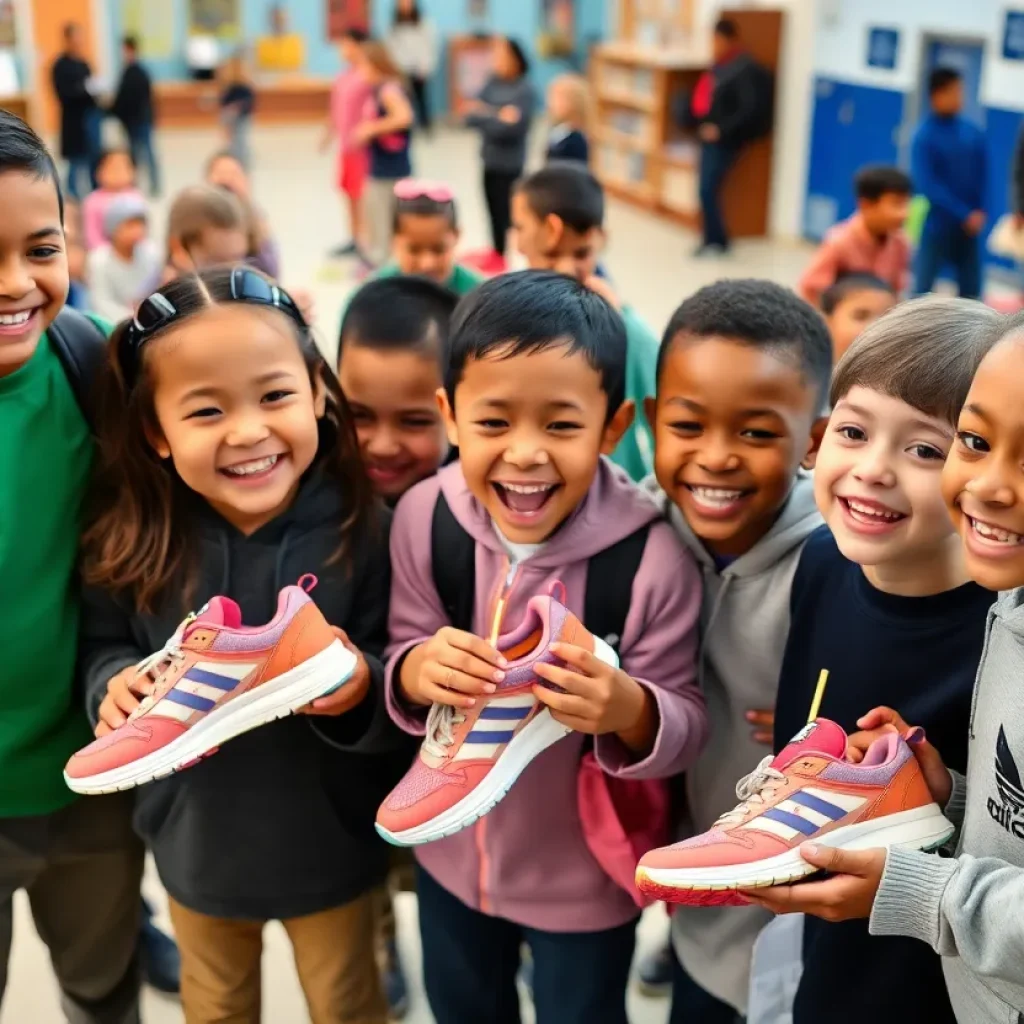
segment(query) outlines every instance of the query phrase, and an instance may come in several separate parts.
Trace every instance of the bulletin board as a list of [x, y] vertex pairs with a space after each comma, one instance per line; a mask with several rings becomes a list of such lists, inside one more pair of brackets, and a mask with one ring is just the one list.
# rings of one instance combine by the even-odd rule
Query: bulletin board
[[[189, 0], [189, 35], [212, 35], [224, 40], [234, 41], [240, 38], [241, 34], [239, 5], [238, 0]], [[165, 0], [166, 6], [172, 6]]]
[[449, 40], [449, 108], [455, 118], [462, 118], [465, 114], [469, 103], [478, 97], [484, 86], [492, 74], [492, 39], [485, 35], [455, 36]]
[[576, 9], [575, 0], [540, 0], [540, 30], [537, 43], [538, 52], [543, 56], [548, 58], [572, 53], [575, 45]]
[[121, 23], [124, 35], [133, 35], [139, 40], [141, 57], [151, 59], [165, 59], [175, 56], [174, 19], [174, 6], [166, 0], [121, 0]]
[[0, 0], [0, 48], [15, 48], [17, 43], [15, 13], [13, 0]]
[[369, 5], [368, 0], [326, 0], [326, 23], [328, 39], [335, 41], [339, 39], [351, 28], [368, 29], [370, 24]]

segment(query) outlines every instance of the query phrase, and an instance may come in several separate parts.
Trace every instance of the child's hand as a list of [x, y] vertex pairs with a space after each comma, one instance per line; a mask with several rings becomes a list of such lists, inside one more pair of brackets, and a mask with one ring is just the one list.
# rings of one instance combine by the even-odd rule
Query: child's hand
[[[476, 695], [494, 693], [498, 683], [504, 680], [507, 661], [493, 648], [477, 636], [451, 627], [444, 627], [417, 651], [418, 666], [409, 666], [410, 656], [403, 667], [401, 687], [406, 696], [414, 703], [425, 705], [437, 703], [464, 708], [474, 707]], [[410, 668], [407, 679], [406, 666]]]
[[505, 105], [499, 109], [497, 116], [500, 121], [507, 124], [517, 124], [521, 119], [521, 113], [518, 107], [514, 105]]
[[769, 746], [773, 746], [775, 714], [774, 709], [769, 710], [749, 710], [745, 716], [747, 721], [752, 727], [752, 736], [755, 741]]
[[612, 667], [584, 649], [572, 644], [557, 642], [550, 645], [550, 651], [567, 664], [567, 668], [541, 663], [535, 666], [535, 674], [567, 691], [561, 693], [539, 685], [534, 686], [534, 695], [550, 709], [555, 719], [573, 730], [594, 735], [614, 733], [635, 753], [649, 749], [655, 726], [654, 709], [645, 689], [621, 669]]
[[340, 639], [346, 648], [357, 656], [357, 664], [350, 679], [334, 692], [318, 699], [299, 709], [299, 713], [324, 716], [338, 716], [352, 709], [361, 703], [369, 690], [371, 679], [369, 667], [362, 653], [353, 645], [345, 632], [337, 627], [332, 627], [335, 636]]
[[95, 732], [97, 739], [115, 730], [125, 723], [129, 715], [137, 709], [142, 698], [152, 692], [152, 682], [146, 674], [139, 675], [135, 666], [130, 666], [117, 674], [108, 683], [108, 690], [98, 710], [99, 719]]
[[359, 145], [366, 145], [375, 137], [376, 133], [375, 122], [369, 121], [356, 125], [352, 132], [352, 140]]
[[799, 849], [804, 861], [835, 875], [824, 880], [744, 890], [743, 895], [752, 902], [777, 914], [792, 913], [805, 913], [833, 922], [869, 917], [885, 866], [887, 853], [885, 849], [850, 851], [805, 842]]
[[[905, 737], [913, 729], [897, 712], [890, 708], [882, 706], [872, 710], [858, 720], [857, 724], [862, 731], [849, 736], [846, 759], [859, 764], [873, 741], [889, 732], [897, 732]], [[911, 736], [908, 742], [914, 753], [933, 798], [943, 808], [949, 801], [952, 790], [952, 779], [938, 751], [925, 737], [924, 731], [920, 730], [917, 736]]]

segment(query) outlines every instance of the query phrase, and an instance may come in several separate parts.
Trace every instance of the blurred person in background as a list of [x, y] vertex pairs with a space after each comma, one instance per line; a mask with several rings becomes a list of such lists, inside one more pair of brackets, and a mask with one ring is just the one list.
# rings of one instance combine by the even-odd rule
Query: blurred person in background
[[146, 166], [151, 196], [158, 197], [160, 189], [160, 177], [152, 137], [154, 114], [151, 77], [139, 59], [139, 50], [137, 38], [129, 34], [123, 39], [122, 46], [123, 69], [122, 75], [110, 113], [120, 121], [129, 141], [131, 155], [136, 167]]
[[[101, 112], [90, 90], [92, 71], [88, 62], [84, 59], [81, 26], [70, 21], [63, 27], [64, 53], [54, 62], [51, 72], [52, 84], [61, 108], [60, 148], [62, 157], [68, 162], [67, 177], [67, 192], [72, 199], [80, 199], [92, 188], [96, 187], [95, 172], [101, 144]], [[87, 185], [83, 187], [82, 176], [87, 177]]]
[[428, 84], [437, 67], [439, 50], [435, 28], [429, 18], [424, 17], [416, 0], [397, 0], [393, 23], [388, 33], [386, 42], [394, 60], [407, 79], [411, 90], [419, 125], [426, 131], [430, 131], [432, 124], [428, 91]]

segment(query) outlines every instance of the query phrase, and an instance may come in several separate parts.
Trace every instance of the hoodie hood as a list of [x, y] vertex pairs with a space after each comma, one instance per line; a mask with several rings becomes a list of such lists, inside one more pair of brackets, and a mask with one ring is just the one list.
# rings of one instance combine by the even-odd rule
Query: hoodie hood
[[[637, 488], [624, 471], [602, 456], [593, 481], [584, 499], [568, 518], [530, 559], [530, 566], [539, 569], [550, 569], [586, 560], [662, 517], [661, 509], [652, 497], [639, 494]], [[459, 464], [453, 464], [438, 472], [440, 487], [457, 521], [479, 544], [501, 555], [505, 555], [505, 549], [485, 508], [470, 492]]]

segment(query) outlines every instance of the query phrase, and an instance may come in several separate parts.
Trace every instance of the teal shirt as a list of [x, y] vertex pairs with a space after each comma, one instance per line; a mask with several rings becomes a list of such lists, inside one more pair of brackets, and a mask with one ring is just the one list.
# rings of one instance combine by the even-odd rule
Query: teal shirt
[[[451, 275], [445, 283], [445, 287], [461, 297], [469, 293], [485, 280], [485, 277], [476, 271], [457, 263]], [[395, 263], [388, 263], [375, 272], [371, 279], [387, 278], [401, 276], [401, 271]]]
[[611, 460], [624, 469], [634, 481], [639, 481], [653, 472], [654, 437], [644, 411], [644, 399], [657, 393], [656, 369], [659, 341], [631, 307], [624, 307], [622, 312], [627, 334], [627, 356], [625, 398], [634, 402], [635, 416], [633, 424], [613, 453]]
[[60, 361], [45, 333], [29, 362], [0, 381], [0, 605], [0, 650], [3, 660], [0, 670], [0, 817], [35, 815], [56, 811], [76, 799], [64, 784], [62, 772], [67, 759], [92, 738], [75, 680], [78, 629], [77, 562], [81, 512], [93, 454], [92, 439]]

